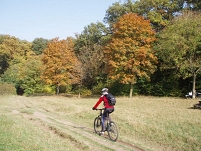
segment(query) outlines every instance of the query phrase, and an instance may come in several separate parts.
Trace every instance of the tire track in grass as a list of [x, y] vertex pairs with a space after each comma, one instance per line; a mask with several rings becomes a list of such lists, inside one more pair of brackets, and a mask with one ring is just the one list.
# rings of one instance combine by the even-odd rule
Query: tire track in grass
[[[129, 143], [125, 142], [121, 140], [116, 140], [118, 141], [114, 143], [119, 143], [121, 146], [128, 147], [135, 150], [136, 151], [146, 151], [136, 146]], [[95, 134], [94, 130], [90, 128], [84, 127], [74, 127], [77, 128], [90, 132], [88, 133], [94, 133]], [[107, 134], [103, 136], [105, 137], [103, 138], [108, 139], [108, 141], [110, 141]]]
[[29, 120], [31, 121], [41, 125], [44, 127], [45, 125], [46, 130], [48, 130], [54, 132], [55, 134], [60, 136], [61, 138], [70, 140], [77, 148], [79, 145], [81, 150], [105, 150], [126, 151], [133, 150], [136, 151], [144, 151], [144, 150], [140, 148], [129, 143], [125, 142], [121, 140], [117, 140], [117, 142], [114, 142], [110, 141], [107, 135], [103, 136], [99, 136], [95, 133], [93, 129], [86, 127], [74, 124], [72, 122], [68, 121], [65, 119], [59, 119], [62, 118], [55, 114], [48, 110], [48, 111], [43, 108], [39, 108], [35, 106], [32, 102], [29, 101], [29, 99], [23, 97], [19, 97], [15, 100], [17, 101], [20, 108], [20, 109], [24, 108], [31, 109], [35, 112], [34, 113], [30, 115], [25, 113], [20, 112], [22, 114], [29, 119], [37, 119], [35, 120]]
[[107, 135], [104, 135], [104, 137], [101, 137], [96, 134], [95, 133], [92, 129], [82, 126], [76, 125], [68, 121], [55, 119], [55, 118], [51, 116], [51, 117], [48, 118], [52, 121], [50, 121], [48, 122], [55, 121], [52, 123], [57, 123], [57, 125], [60, 124], [60, 126], [64, 126], [65, 128], [70, 130], [71, 131], [72, 131], [78, 135], [85, 137], [85, 141], [87, 140], [91, 140], [90, 143], [97, 143], [102, 145], [100, 146], [104, 146], [104, 148], [110, 149], [118, 151], [130, 150], [141, 151], [145, 151], [131, 144], [124, 142], [120, 140], [119, 140], [116, 142], [114, 142], [110, 141]]

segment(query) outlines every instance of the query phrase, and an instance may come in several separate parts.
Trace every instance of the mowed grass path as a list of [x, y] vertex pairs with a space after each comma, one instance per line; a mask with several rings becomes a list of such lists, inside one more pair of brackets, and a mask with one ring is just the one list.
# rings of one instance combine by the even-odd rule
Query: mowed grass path
[[[98, 111], [93, 111], [92, 108], [98, 99], [99, 98], [72, 98], [60, 96], [23, 97], [21, 96], [0, 96], [0, 150], [10, 151], [19, 150], [39, 150], [43, 151], [56, 150], [60, 151], [71, 150], [92, 150], [96, 147], [101, 149], [99, 142], [88, 143], [86, 139], [80, 137], [76, 134], [69, 131], [66, 133], [66, 128], [61, 126], [57, 121], [58, 120], [76, 124], [78, 126], [93, 130], [93, 120], [98, 115]], [[145, 150], [154, 151], [168, 150], [173, 151], [197, 151], [201, 150], [201, 110], [191, 108], [194, 104], [198, 103], [199, 99], [190, 99], [158, 97], [138, 96], [133, 98], [121, 97], [117, 97], [117, 103], [115, 108], [115, 112], [111, 115], [113, 120], [118, 124], [119, 130], [119, 140], [139, 147]], [[41, 127], [40, 124], [33, 124], [34, 119], [26, 120], [23, 115], [33, 115], [40, 110], [43, 114], [38, 116], [52, 116], [52, 121], [54, 121], [54, 128], [57, 127], [59, 131], [69, 135], [61, 139], [61, 137]], [[94, 138], [98, 137], [99, 140], [108, 141], [94, 134]], [[105, 148], [107, 150], [111, 150], [113, 149]], [[44, 125], [48, 123], [40, 123]]]

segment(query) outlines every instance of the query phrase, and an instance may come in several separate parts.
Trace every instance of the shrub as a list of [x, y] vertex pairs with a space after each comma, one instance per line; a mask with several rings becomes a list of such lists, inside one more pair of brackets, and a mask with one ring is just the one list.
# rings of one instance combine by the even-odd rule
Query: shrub
[[91, 96], [92, 94], [91, 90], [89, 90], [86, 88], [82, 88], [75, 90], [75, 93], [78, 93], [79, 95], [79, 93], [84, 96]]
[[101, 94], [101, 90], [105, 87], [109, 87], [107, 86], [101, 82], [100, 82], [95, 86], [93, 88], [93, 94]]
[[55, 87], [50, 87], [52, 86], [45, 85], [42, 91], [41, 92], [41, 93], [50, 94], [55, 94]]

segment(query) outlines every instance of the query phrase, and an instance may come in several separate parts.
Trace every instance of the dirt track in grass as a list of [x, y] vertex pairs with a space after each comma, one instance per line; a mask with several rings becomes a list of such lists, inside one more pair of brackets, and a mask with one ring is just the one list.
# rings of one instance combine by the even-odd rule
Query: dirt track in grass
[[[103, 136], [99, 136], [95, 134], [93, 128], [93, 124], [91, 127], [84, 125], [79, 125], [65, 118], [64, 118], [51, 109], [45, 106], [38, 105], [36, 99], [40, 99], [40, 97], [28, 97], [18, 96], [14, 96], [9, 98], [9, 99], [14, 101], [12, 113], [15, 114], [19, 114], [21, 115], [30, 122], [38, 126], [44, 131], [48, 133], [53, 133], [56, 135], [60, 136], [60, 139], [64, 139], [69, 142], [70, 140], [73, 145], [74, 145], [76, 149], [85, 150], [95, 150], [99, 151], [104, 150], [128, 151], [130, 150], [139, 151], [143, 151], [143, 149], [123, 141], [119, 138], [117, 142], [114, 142], [110, 141], [107, 135]], [[41, 98], [46, 99], [50, 99], [53, 97], [47, 96], [47, 98], [43, 97]]]

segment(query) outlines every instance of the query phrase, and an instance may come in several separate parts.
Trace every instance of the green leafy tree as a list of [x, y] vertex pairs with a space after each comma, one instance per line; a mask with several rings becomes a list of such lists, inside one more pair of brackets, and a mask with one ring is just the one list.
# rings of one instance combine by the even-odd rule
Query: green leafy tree
[[173, 19], [175, 15], [183, 9], [184, 1], [182, 0], [177, 0], [179, 1], [173, 0], [175, 1], [169, 0], [143, 0], [137, 1], [127, 0], [122, 4], [119, 2], [114, 3], [113, 5], [109, 7], [107, 11], [105, 16], [104, 21], [110, 25], [111, 25], [117, 21], [119, 17], [125, 14], [132, 12], [132, 13], [136, 13], [143, 16], [147, 19], [149, 19], [152, 25], [156, 31], [159, 31], [164, 28], [171, 19]]
[[150, 22], [142, 17], [132, 13], [128, 13], [119, 18], [119, 19], [113, 26], [113, 33], [112, 38], [108, 45], [105, 48], [105, 53], [108, 58], [108, 62], [109, 68], [108, 70], [110, 78], [118, 80], [122, 83], [126, 84], [130, 83], [130, 97], [132, 97], [133, 87], [133, 83], [134, 85], [139, 77], [144, 77], [148, 79], [150, 75], [154, 72], [156, 68], [155, 64], [157, 63], [157, 59], [154, 54], [154, 52], [152, 48], [152, 44], [155, 40], [155, 34], [150, 25]]
[[8, 35], [6, 35], [1, 39], [0, 48], [0, 71], [2, 75], [8, 68], [8, 67], [18, 63], [25, 59], [25, 60], [29, 58], [29, 56], [35, 55], [31, 49], [31, 43], [27, 41], [21, 40], [15, 37], [12, 37]]
[[8, 35], [4, 35], [0, 34], [0, 44], [2, 44], [4, 40]]
[[1, 72], [2, 75], [9, 66], [9, 61], [13, 59], [13, 57], [14, 53], [19, 51], [19, 39], [15, 38], [16, 37], [11, 37], [8, 35], [7, 35], [2, 38], [1, 37], [0, 52], [0, 62], [1, 68], [0, 66]]
[[195, 91], [196, 77], [201, 71], [201, 38], [200, 40], [201, 34], [201, 14], [196, 12], [192, 12], [188, 11], [189, 12], [186, 12], [182, 15], [174, 19], [170, 25], [162, 32], [161, 31], [160, 36], [157, 47], [156, 49], [162, 65], [162, 69], [170, 69], [176, 71], [177, 75], [185, 79], [189, 77], [193, 77], [193, 85], [192, 89], [193, 95], [193, 99], [195, 96]]
[[41, 70], [42, 63], [39, 57], [32, 57], [32, 59], [28, 60], [25, 61], [22, 65], [22, 67], [20, 73], [20, 81], [19, 79], [20, 86], [23, 90], [24, 89], [25, 94], [32, 94], [40, 92], [42, 92], [43, 86], [43, 84], [41, 78], [40, 79], [41, 74]]
[[39, 84], [40, 75], [38, 75], [37, 70], [39, 70], [39, 65], [36, 64], [38, 58], [35, 57], [35, 55], [31, 49], [31, 43], [23, 40], [19, 40], [18, 38], [7, 36], [5, 36], [5, 37], [0, 45], [0, 48], [3, 53], [2, 52], [2, 57], [4, 60], [5, 65], [6, 65], [4, 73], [2, 76], [2, 81], [6, 81], [5, 82], [14, 84], [16, 88], [20, 88], [24, 90], [26, 94], [34, 93], [37, 87], [38, 87], [37, 84]]
[[[120, 17], [127, 13], [127, 12], [131, 12], [130, 8], [127, 7], [119, 2], [116, 2], [111, 5], [113, 6], [109, 6], [109, 7], [106, 11], [105, 17], [104, 18], [104, 22], [107, 23], [112, 27], [112, 23], [113, 25], [119, 18]], [[133, 5], [133, 3], [129, 1], [129, 4]]]
[[44, 52], [42, 60], [43, 64], [43, 69], [42, 78], [47, 84], [54, 85], [57, 89], [57, 95], [59, 94], [59, 90], [60, 86], [64, 86], [69, 85], [73, 83], [75, 83], [79, 81], [80, 72], [79, 69], [80, 64], [73, 50], [74, 44], [72, 38], [67, 38], [67, 40], [60, 40], [56, 38], [49, 42], [47, 47], [44, 51]]
[[101, 79], [98, 77], [101, 77], [104, 73], [104, 61], [103, 46], [106, 42], [108, 37], [106, 36], [107, 30], [107, 29], [103, 23], [97, 22], [96, 24], [92, 23], [86, 27], [85, 27], [83, 31], [80, 35], [76, 35], [75, 46], [75, 51], [78, 58], [82, 63], [82, 68], [81, 66], [82, 74], [82, 80], [83, 84], [89, 88], [92, 88], [96, 83], [97, 85], [97, 79]]
[[8, 83], [15, 84], [15, 87], [18, 88], [23, 89], [26, 95], [31, 94], [33, 94], [37, 92], [41, 92], [43, 87], [43, 85], [41, 79], [40, 80], [41, 71], [40, 69], [42, 64], [39, 57], [35, 57], [33, 56], [26, 60], [22, 58], [20, 62], [9, 67], [3, 75], [2, 78], [2, 80]]
[[151, 21], [152, 24], [156, 30], [156, 31], [160, 31], [162, 29], [167, 25], [169, 21], [173, 19], [177, 12], [178, 13], [182, 11], [184, 2], [183, 0], [154, 0], [156, 1], [150, 0], [140, 0], [135, 3], [136, 13], [142, 15]]
[[32, 50], [38, 55], [42, 54], [42, 53], [47, 46], [47, 45], [49, 41], [49, 40], [42, 38], [38, 38], [34, 39], [34, 41], [32, 43]]
[[2, 80], [1, 78], [2, 81], [7, 83], [10, 84], [14, 84], [16, 88], [20, 87], [19, 81], [20, 77], [19, 79], [20, 75], [19, 73], [20, 71], [20, 67], [22, 67], [17, 64], [14, 65], [10, 66], [2, 76]]

